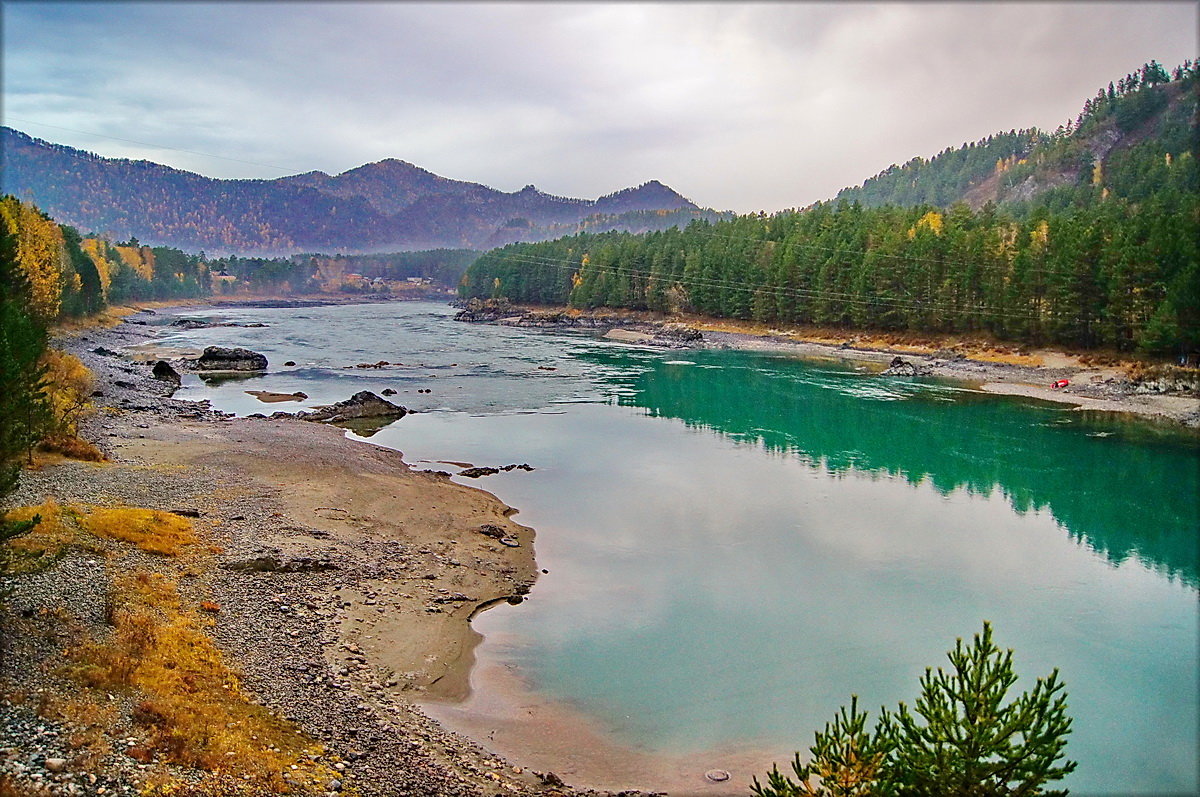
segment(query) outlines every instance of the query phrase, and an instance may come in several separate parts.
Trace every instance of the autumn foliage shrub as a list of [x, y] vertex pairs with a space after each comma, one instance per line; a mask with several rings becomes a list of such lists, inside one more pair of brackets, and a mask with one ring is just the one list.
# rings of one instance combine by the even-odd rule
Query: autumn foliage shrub
[[95, 378], [89, 369], [75, 356], [55, 349], [47, 349], [41, 360], [45, 371], [43, 392], [49, 404], [53, 418], [52, 434], [75, 436], [78, 431], [78, 425], [86, 409], [95, 386]]

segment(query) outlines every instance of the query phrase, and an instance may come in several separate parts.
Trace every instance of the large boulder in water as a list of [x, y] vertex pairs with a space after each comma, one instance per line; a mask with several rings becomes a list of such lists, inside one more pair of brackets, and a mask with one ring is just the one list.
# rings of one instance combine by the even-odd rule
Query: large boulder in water
[[194, 363], [194, 367], [198, 370], [213, 371], [257, 371], [266, 370], [269, 362], [264, 355], [244, 348], [229, 348], [214, 346], [206, 347], [201, 356]]
[[383, 418], [398, 419], [409, 413], [407, 409], [388, 401], [369, 391], [360, 391], [348, 399], [328, 406], [318, 407], [310, 411], [298, 413], [296, 417], [310, 421], [334, 423], [363, 418]]

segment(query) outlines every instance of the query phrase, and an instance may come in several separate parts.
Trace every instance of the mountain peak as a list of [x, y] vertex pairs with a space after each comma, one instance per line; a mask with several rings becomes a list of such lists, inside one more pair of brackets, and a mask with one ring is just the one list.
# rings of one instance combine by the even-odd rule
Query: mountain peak
[[653, 179], [635, 187], [626, 188], [599, 198], [595, 202], [597, 209], [607, 213], [610, 207], [620, 207], [620, 212], [631, 210], [677, 209], [681, 208], [698, 209], [698, 207], [687, 198], [657, 180]]
[[427, 170], [406, 161], [394, 158], [386, 158], [379, 161], [358, 166], [347, 170], [336, 176], [342, 178], [358, 175], [365, 175], [394, 178], [415, 175], [435, 177], [439, 179], [444, 179]]
[[[222, 180], [143, 161], [108, 158], [40, 140], [6, 127], [2, 135], [4, 168], [0, 172], [0, 191], [27, 198], [65, 224], [109, 234], [118, 241], [133, 236], [153, 244], [214, 253], [252, 255], [334, 250], [350, 252], [493, 246], [499, 230], [504, 243], [513, 239], [513, 230], [503, 226], [514, 217], [527, 220], [520, 237], [545, 237], [595, 216], [696, 207], [656, 180], [594, 201], [549, 195], [530, 184], [511, 194], [476, 183], [445, 178], [404, 160], [390, 157], [333, 175], [316, 170], [269, 180]], [[612, 223], [621, 229], [637, 223], [617, 220]]]

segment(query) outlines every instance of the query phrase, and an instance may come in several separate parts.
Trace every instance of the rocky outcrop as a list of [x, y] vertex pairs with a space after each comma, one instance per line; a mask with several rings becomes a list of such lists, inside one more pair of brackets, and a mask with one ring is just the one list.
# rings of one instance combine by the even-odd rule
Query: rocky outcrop
[[181, 318], [172, 322], [170, 326], [179, 327], [189, 330], [202, 329], [220, 327], [263, 328], [267, 326], [265, 323], [257, 322], [250, 323], [220, 322], [207, 321], [199, 319], [185, 318]]
[[503, 317], [521, 314], [507, 299], [490, 299], [482, 300], [478, 298], [471, 298], [455, 316], [454, 320], [479, 323], [484, 322], [494, 322]]
[[699, 344], [704, 339], [700, 330], [682, 323], [641, 319], [624, 315], [595, 312], [582, 313], [563, 310], [527, 310], [514, 306], [506, 299], [492, 299], [482, 300], [475, 298], [468, 301], [456, 316], [455, 320], [476, 323], [494, 323], [507, 326], [547, 329], [571, 329], [604, 331], [604, 336], [610, 339], [669, 348], [684, 348]]
[[193, 367], [198, 370], [209, 371], [259, 371], [266, 370], [269, 362], [264, 355], [244, 348], [229, 348], [214, 346], [206, 347], [201, 356], [193, 362]]
[[911, 377], [928, 375], [930, 373], [928, 369], [921, 367], [898, 356], [893, 358], [888, 368], [880, 374], [884, 376], [902, 376]]
[[469, 478], [478, 478], [483, 476], [494, 475], [501, 472], [508, 472], [514, 470], [532, 471], [534, 468], [526, 463], [520, 464], [511, 464], [499, 467], [490, 467], [486, 466], [470, 467], [460, 471], [457, 475]]
[[655, 333], [655, 337], [660, 338], [687, 343], [692, 343], [701, 341], [703, 336], [700, 330], [685, 324], [674, 322], [669, 322], [661, 325]]
[[319, 407], [309, 411], [298, 413], [296, 417], [309, 421], [333, 423], [358, 419], [398, 419], [409, 413], [407, 409], [386, 400], [370, 391], [360, 391], [347, 400], [327, 406]]
[[276, 550], [271, 550], [240, 558], [231, 559], [222, 563], [222, 567], [231, 571], [262, 573], [290, 573], [317, 572], [338, 569], [330, 559], [300, 556], [289, 557]]
[[181, 376], [166, 360], [157, 360], [152, 367], [152, 373], [155, 378], [171, 383], [178, 387], [181, 383]]
[[1197, 369], [1172, 366], [1160, 366], [1143, 373], [1136, 373], [1130, 383], [1134, 394], [1171, 394], [1193, 396], [1200, 396], [1200, 373]]

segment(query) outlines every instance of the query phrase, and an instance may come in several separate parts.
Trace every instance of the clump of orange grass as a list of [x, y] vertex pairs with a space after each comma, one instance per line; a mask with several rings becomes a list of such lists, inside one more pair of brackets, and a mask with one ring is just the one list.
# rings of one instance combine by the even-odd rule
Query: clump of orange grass
[[115, 578], [105, 612], [113, 629], [110, 639], [86, 642], [68, 654], [67, 673], [84, 686], [109, 691], [131, 689], [142, 699], [133, 707], [131, 720], [146, 735], [146, 756], [211, 772], [208, 791], [180, 791], [184, 784], [165, 781], [155, 786], [157, 794], [280, 793], [317, 788], [335, 773], [308, 757], [323, 752], [293, 726], [244, 696], [236, 673], [232, 671], [206, 631], [213, 621], [192, 608], [179, 594], [175, 582], [161, 574], [140, 572]]
[[82, 525], [89, 531], [97, 536], [132, 543], [141, 550], [160, 555], [173, 557], [179, 555], [184, 548], [195, 543], [197, 538], [189, 520], [178, 515], [157, 510], [122, 506], [108, 508], [96, 507], [81, 516]]
[[11, 575], [34, 571], [42, 568], [55, 560], [67, 546], [81, 542], [74, 512], [69, 508], [60, 507], [53, 499], [49, 499], [40, 505], [19, 507], [8, 510], [1, 518], [6, 524], [28, 522], [36, 517], [40, 520], [30, 530], [8, 540], [0, 548], [0, 572]]
[[[237, 673], [231, 669], [208, 633], [215, 603], [182, 598], [174, 581], [164, 574], [139, 571], [114, 574], [105, 607], [108, 632], [86, 635], [63, 651], [65, 663], [59, 673], [85, 688], [77, 694], [44, 707], [47, 715], [63, 719], [75, 727], [74, 741], [82, 760], [96, 761], [105, 754], [106, 740], [125, 733], [130, 720], [146, 741], [125, 752], [144, 763], [159, 762], [187, 766], [204, 774], [186, 779], [161, 769], [144, 786], [143, 795], [191, 797], [325, 792], [324, 785], [338, 774], [314, 759], [324, 751], [291, 723], [276, 716], [243, 694]], [[174, 557], [182, 555], [185, 567], [197, 538], [189, 519], [170, 513], [135, 507], [62, 507], [50, 499], [41, 505], [11, 509], [5, 520], [30, 520], [37, 514], [42, 520], [28, 533], [7, 542], [0, 552], [42, 557], [98, 537], [132, 544], [144, 551]], [[115, 692], [131, 696], [133, 707], [128, 716], [114, 712], [104, 698]]]

